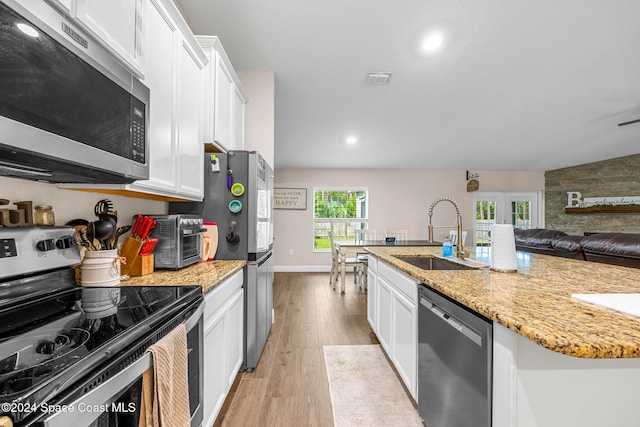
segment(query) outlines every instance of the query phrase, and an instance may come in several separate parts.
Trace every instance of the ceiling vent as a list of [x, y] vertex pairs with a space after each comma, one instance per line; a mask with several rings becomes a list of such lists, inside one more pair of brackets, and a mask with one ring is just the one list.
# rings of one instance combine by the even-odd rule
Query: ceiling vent
[[365, 80], [365, 84], [370, 85], [379, 85], [377, 86], [387, 85], [391, 77], [392, 72], [371, 72], [367, 74]]

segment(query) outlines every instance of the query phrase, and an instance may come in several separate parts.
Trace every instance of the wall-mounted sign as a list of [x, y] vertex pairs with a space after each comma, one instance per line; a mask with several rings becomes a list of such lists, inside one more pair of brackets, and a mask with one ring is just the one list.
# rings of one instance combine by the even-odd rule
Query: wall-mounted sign
[[307, 192], [307, 188], [274, 188], [274, 209], [283, 209], [306, 210]]
[[608, 206], [636, 206], [640, 205], [640, 196], [614, 196], [583, 198], [581, 193], [572, 191], [567, 193], [567, 208], [581, 207]]
[[479, 181], [476, 179], [471, 179], [467, 184], [467, 192], [479, 191]]

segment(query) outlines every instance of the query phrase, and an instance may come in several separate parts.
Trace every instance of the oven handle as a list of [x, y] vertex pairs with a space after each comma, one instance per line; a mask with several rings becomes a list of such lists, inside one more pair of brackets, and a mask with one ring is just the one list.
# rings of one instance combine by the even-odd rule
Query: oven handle
[[204, 311], [204, 304], [200, 303], [198, 307], [194, 313], [186, 320], [185, 325], [185, 326], [187, 333], [200, 322], [201, 319]]
[[71, 425], [88, 425], [97, 419], [105, 411], [92, 411], [84, 408], [91, 409], [95, 407], [104, 406], [109, 402], [107, 407], [110, 411], [111, 400], [141, 377], [145, 371], [153, 366], [153, 358], [151, 353], [145, 353], [142, 357], [110, 379], [75, 401], [65, 406], [69, 411], [59, 411], [44, 419], [43, 424], [48, 427], [67, 427]]
[[[153, 357], [151, 353], [145, 353], [143, 356], [108, 380], [73, 402], [65, 406], [69, 411], [60, 411], [56, 412], [44, 419], [43, 424], [48, 427], [67, 427], [71, 425], [89, 425], [99, 417], [105, 411], [90, 411], [82, 408], [106, 407], [110, 410], [112, 401], [114, 401], [118, 394], [129, 387], [142, 376], [145, 371], [153, 367]], [[185, 326], [187, 333], [201, 321], [204, 309], [204, 304], [199, 304], [198, 309], [185, 321]]]

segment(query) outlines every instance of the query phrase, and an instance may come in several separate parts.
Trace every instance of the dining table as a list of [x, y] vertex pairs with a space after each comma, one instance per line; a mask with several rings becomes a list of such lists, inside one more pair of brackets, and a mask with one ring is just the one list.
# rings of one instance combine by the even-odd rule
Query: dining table
[[441, 246], [443, 242], [424, 240], [397, 240], [392, 242], [385, 239], [377, 240], [359, 240], [353, 239], [351, 240], [338, 240], [334, 241], [335, 248], [338, 253], [339, 265], [339, 269], [341, 280], [341, 289], [343, 293], [345, 290], [346, 260], [349, 253], [355, 256], [365, 247], [384, 246], [388, 247], [399, 246]]

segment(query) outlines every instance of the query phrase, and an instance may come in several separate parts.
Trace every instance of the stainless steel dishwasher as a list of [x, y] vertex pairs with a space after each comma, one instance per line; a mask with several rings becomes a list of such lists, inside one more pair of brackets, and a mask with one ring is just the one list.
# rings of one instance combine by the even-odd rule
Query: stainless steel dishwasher
[[418, 361], [419, 366], [418, 399], [419, 410], [428, 427], [491, 427], [492, 383], [492, 322], [423, 285], [419, 287], [420, 300], [418, 332], [419, 336]]

